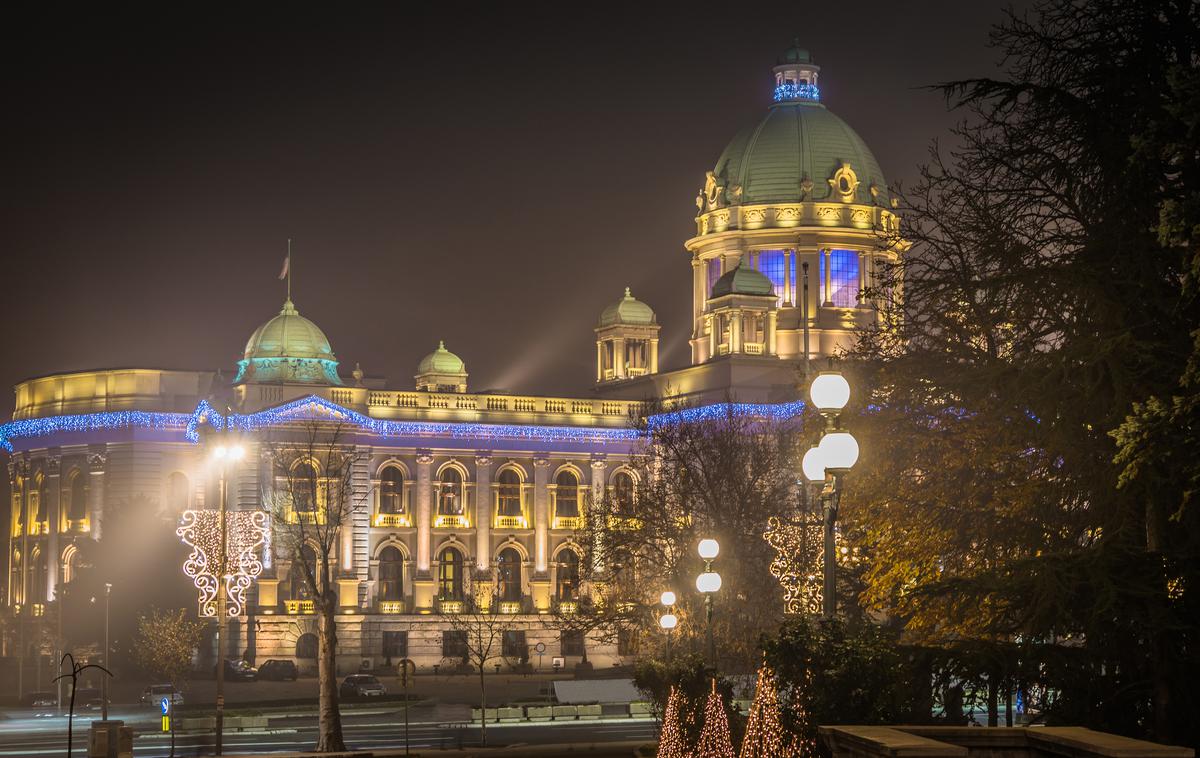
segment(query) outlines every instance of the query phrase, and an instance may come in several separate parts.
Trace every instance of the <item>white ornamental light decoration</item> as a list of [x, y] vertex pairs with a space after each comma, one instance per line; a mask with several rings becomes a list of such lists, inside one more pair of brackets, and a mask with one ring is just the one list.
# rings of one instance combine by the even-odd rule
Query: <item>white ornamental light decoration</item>
[[[245, 591], [264, 568], [259, 551], [267, 542], [269, 532], [267, 512], [261, 511], [232, 511], [226, 513], [227, 597], [227, 616], [234, 617], [242, 615], [245, 609]], [[217, 597], [220, 585], [218, 573], [220, 569], [221, 534], [219, 512], [214, 510], [190, 510], [182, 512], [182, 525], [177, 529], [177, 535], [193, 550], [183, 565], [184, 574], [192, 579], [199, 592], [199, 616], [214, 618], [217, 614]]]

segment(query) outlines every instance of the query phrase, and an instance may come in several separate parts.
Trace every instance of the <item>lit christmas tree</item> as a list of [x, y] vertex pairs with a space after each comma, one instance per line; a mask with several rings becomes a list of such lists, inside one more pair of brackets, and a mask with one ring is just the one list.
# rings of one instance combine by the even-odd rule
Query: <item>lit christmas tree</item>
[[682, 696], [676, 688], [672, 687], [666, 707], [657, 753], [658, 758], [686, 758], [687, 752], [680, 713]]
[[715, 677], [712, 682], [712, 688], [706, 703], [703, 726], [694, 758], [736, 758], [732, 743], [726, 712], [721, 698], [716, 689]]
[[759, 670], [754, 698], [751, 706], [746, 729], [740, 752], [740, 758], [784, 758], [791, 754], [785, 732], [780, 719], [780, 711], [773, 671], [765, 662]]

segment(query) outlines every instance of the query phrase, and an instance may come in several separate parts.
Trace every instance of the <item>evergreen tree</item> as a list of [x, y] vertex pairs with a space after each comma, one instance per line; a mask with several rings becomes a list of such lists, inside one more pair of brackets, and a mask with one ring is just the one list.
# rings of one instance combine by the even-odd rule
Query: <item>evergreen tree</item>
[[736, 758], [732, 744], [728, 720], [723, 701], [717, 690], [716, 680], [713, 678], [711, 690], [706, 702], [703, 726], [695, 754], [695, 758]]
[[764, 663], [758, 671], [755, 693], [740, 751], [739, 758], [783, 758], [790, 753], [790, 742], [781, 722], [778, 695], [774, 679], [774, 673], [768, 664]]
[[665, 712], [656, 755], [660, 758], [685, 758], [688, 753], [684, 738], [684, 731], [681, 716], [680, 700], [682, 696], [676, 688], [672, 687], [667, 703]]

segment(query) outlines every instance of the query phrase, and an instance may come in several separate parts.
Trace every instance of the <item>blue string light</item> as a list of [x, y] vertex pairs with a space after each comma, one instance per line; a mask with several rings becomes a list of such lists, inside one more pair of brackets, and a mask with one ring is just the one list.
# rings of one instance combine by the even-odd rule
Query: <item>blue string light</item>
[[[250, 414], [231, 414], [227, 417], [216, 411], [207, 400], [201, 400], [192, 414], [122, 411], [16, 420], [0, 426], [0, 447], [12, 453], [12, 440], [43, 437], [62, 432], [83, 432], [130, 428], [182, 431], [184, 440], [198, 443], [200, 426], [207, 425], [218, 430], [230, 428], [248, 432], [278, 426], [299, 420], [330, 418], [361, 428], [381, 438], [413, 437], [422, 438], [438, 437], [469, 440], [518, 439], [553, 443], [562, 442], [593, 444], [630, 444], [641, 438], [641, 432], [631, 428], [615, 428], [410, 421], [376, 420], [313, 394], [273, 408]], [[785, 420], [803, 413], [803, 401], [777, 404], [715, 404], [659, 414], [648, 419], [649, 428], [671, 423], [710, 421], [733, 415]]]
[[816, 101], [820, 101], [820, 91], [816, 84], [807, 84], [786, 82], [777, 86], [774, 91], [774, 101], [778, 102], [803, 100]]

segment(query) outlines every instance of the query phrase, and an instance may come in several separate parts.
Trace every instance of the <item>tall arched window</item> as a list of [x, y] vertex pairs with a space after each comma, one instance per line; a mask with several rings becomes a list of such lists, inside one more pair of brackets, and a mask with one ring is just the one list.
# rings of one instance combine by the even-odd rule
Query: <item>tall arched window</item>
[[[839, 307], [852, 307], [857, 304], [859, 289], [859, 255], [857, 251], [834, 249], [829, 252], [828, 256], [820, 256], [819, 275], [823, 291], [823, 302]], [[827, 258], [829, 270], [828, 275], [825, 270]], [[824, 282], [828, 282], [827, 288]]]
[[23, 577], [24, 568], [22, 551], [18, 550], [14, 550], [12, 560], [12, 570], [9, 576], [10, 588], [9, 596], [13, 599], [14, 602], [23, 604], [25, 601], [23, 591], [24, 584]]
[[559, 553], [556, 580], [557, 597], [561, 601], [575, 600], [577, 598], [580, 578], [580, 559], [578, 553], [571, 549], [566, 549]]
[[388, 546], [381, 551], [379, 557], [379, 601], [398, 601], [403, 600], [403, 559], [401, 551], [396, 546]]
[[380, 501], [379, 505], [380, 513], [393, 514], [403, 513], [403, 494], [404, 480], [403, 473], [397, 466], [389, 466], [384, 469], [380, 478]]
[[305, 461], [297, 464], [291, 472], [290, 487], [293, 503], [293, 509], [297, 512], [312, 512], [317, 510], [319, 473], [315, 465], [310, 462]]
[[63, 554], [62, 567], [62, 578], [64, 583], [68, 583], [74, 580], [77, 576], [80, 558], [79, 549], [74, 545], [69, 545]]
[[501, 472], [497, 480], [498, 504], [498, 515], [503, 516], [521, 516], [521, 480], [517, 472], [510, 468]]
[[12, 516], [14, 520], [14, 534], [20, 534], [24, 526], [25, 520], [23, 512], [22, 499], [22, 489], [23, 483], [18, 480], [13, 489], [12, 496]]
[[510, 547], [502, 550], [497, 559], [500, 600], [510, 602], [522, 600], [522, 583], [521, 556], [515, 548]]
[[87, 481], [86, 476], [82, 471], [76, 470], [70, 479], [69, 492], [68, 518], [72, 521], [77, 522], [83, 520], [87, 513], [87, 494], [86, 487]]
[[179, 514], [190, 508], [190, 484], [186, 475], [180, 472], [174, 472], [168, 477], [167, 488], [167, 506], [170, 513]]
[[438, 493], [438, 515], [460, 515], [464, 514], [463, 481], [462, 476], [458, 469], [453, 467], [447, 467], [441, 474]]
[[32, 521], [38, 524], [43, 524], [48, 520], [47, 509], [47, 504], [45, 494], [45, 480], [39, 475], [35, 482], [33, 490], [30, 494], [30, 509], [32, 516]]
[[631, 515], [633, 511], [634, 495], [634, 482], [632, 476], [628, 473], [623, 471], [617, 473], [613, 478], [615, 506], [617, 515]]
[[297, 640], [295, 654], [297, 659], [316, 659], [319, 645], [317, 636], [311, 632], [302, 634]]
[[32, 564], [33, 572], [31, 577], [30, 598], [30, 603], [44, 603], [47, 599], [48, 583], [48, 562], [44, 551], [36, 546], [32, 552]]
[[463, 563], [462, 552], [449, 546], [441, 552], [439, 558], [438, 578], [439, 582], [439, 598], [446, 600], [461, 600], [463, 596]]
[[556, 516], [563, 517], [576, 517], [580, 514], [578, 504], [579, 498], [579, 492], [578, 479], [572, 470], [563, 470], [556, 476]]

